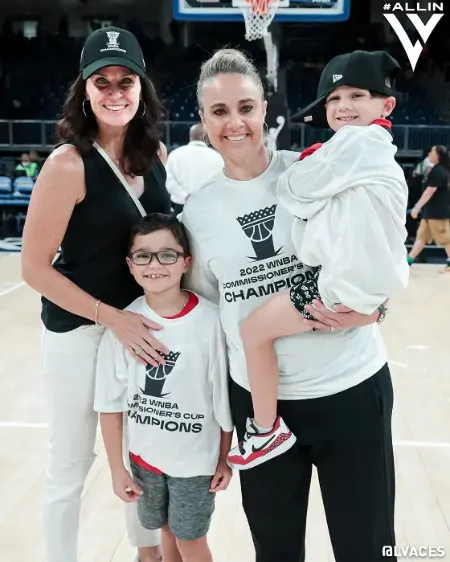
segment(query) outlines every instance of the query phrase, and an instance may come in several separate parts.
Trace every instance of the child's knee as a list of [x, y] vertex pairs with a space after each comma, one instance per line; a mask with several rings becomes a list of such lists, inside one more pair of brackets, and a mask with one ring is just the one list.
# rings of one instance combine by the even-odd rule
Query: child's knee
[[202, 552], [203, 550], [208, 548], [206, 535], [197, 539], [189, 540], [176, 539], [178, 548], [182, 556], [190, 557], [197, 552]]
[[174, 539], [175, 538], [173, 534], [170, 529], [169, 525], [167, 524], [162, 527], [161, 528], [161, 532], [165, 537]]
[[274, 340], [271, 329], [270, 330], [272, 312], [274, 304], [269, 301], [256, 309], [243, 320], [240, 325], [240, 332], [244, 347], [267, 345], [273, 344]]

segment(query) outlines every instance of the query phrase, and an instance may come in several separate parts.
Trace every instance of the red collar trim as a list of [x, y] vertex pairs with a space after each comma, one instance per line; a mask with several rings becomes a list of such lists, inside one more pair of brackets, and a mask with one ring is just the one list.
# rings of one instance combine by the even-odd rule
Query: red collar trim
[[376, 124], [387, 128], [391, 130], [392, 128], [392, 123], [390, 120], [382, 118], [381, 118], [373, 121], [371, 124]]
[[186, 315], [190, 312], [195, 308], [199, 302], [198, 296], [189, 291], [187, 291], [189, 296], [188, 301], [185, 307], [178, 313], [176, 315], [167, 317], [168, 316], [166, 316], [162, 318], [169, 319], [175, 319], [180, 318]]

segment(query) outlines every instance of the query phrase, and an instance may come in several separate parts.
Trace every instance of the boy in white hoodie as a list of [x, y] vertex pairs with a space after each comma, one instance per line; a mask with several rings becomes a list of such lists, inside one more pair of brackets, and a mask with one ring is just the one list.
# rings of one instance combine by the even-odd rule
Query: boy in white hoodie
[[367, 316], [380, 309], [380, 323], [386, 315], [385, 301], [406, 288], [409, 274], [405, 245], [407, 232], [405, 227], [408, 193], [403, 171], [395, 160], [396, 147], [392, 144], [391, 123], [387, 119], [396, 105], [393, 84], [399, 69], [398, 62], [385, 52], [357, 51], [334, 58], [324, 69], [319, 83], [317, 100], [294, 117], [318, 128], [330, 127], [336, 133], [327, 143], [315, 145], [304, 151], [298, 161], [281, 176], [278, 183], [278, 196], [281, 203], [296, 217], [292, 233], [299, 259], [307, 265], [316, 267], [314, 277], [270, 299], [246, 318], [241, 327], [255, 418], [248, 420], [244, 440], [229, 453], [228, 465], [241, 470], [252, 468], [283, 453], [294, 445], [296, 438], [277, 414], [278, 378], [276, 357], [273, 346], [276, 339], [301, 333], [309, 330], [304, 320], [314, 318], [304, 307], [320, 300], [331, 311], [337, 303]]

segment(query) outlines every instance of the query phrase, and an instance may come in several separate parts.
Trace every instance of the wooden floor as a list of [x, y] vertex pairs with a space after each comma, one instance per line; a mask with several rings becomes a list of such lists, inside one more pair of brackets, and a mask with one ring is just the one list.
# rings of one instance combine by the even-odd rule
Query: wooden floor
[[[391, 313], [383, 328], [389, 352], [396, 396], [394, 427], [397, 479], [397, 537], [399, 545], [440, 545], [446, 548], [446, 560], [450, 557], [450, 275], [438, 275], [435, 266], [417, 266], [412, 269], [412, 278], [407, 293], [391, 304]], [[0, 254], [0, 562], [40, 562], [44, 561], [40, 513], [41, 492], [46, 454], [46, 419], [39, 368], [40, 342], [39, 297], [21, 282], [19, 254]], [[81, 526], [80, 562], [132, 562], [134, 553], [127, 543], [121, 504], [112, 494], [104, 451], [100, 438], [97, 445], [98, 456], [85, 486]], [[236, 475], [228, 491], [220, 494], [210, 534], [210, 540], [215, 562], [253, 562], [254, 555], [247, 525], [240, 503], [239, 483]], [[331, 562], [333, 558], [316, 478], [314, 476], [307, 530], [307, 562]]]

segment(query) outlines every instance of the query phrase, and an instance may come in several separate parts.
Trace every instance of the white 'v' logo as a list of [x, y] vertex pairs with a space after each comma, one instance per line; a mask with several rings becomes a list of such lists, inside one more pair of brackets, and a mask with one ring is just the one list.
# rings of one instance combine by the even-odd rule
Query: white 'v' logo
[[[404, 48], [414, 71], [423, 48], [420, 42], [418, 41], [413, 45], [402, 25], [394, 14], [383, 14], [395, 32]], [[407, 15], [425, 44], [426, 42], [444, 14], [433, 14], [426, 24], [423, 23], [418, 14], [407, 14]]]

